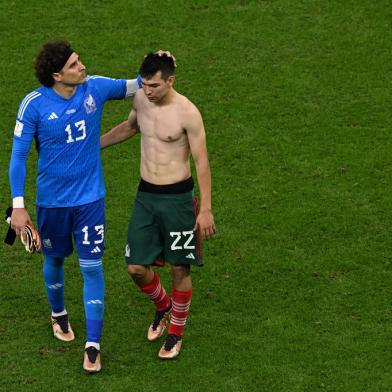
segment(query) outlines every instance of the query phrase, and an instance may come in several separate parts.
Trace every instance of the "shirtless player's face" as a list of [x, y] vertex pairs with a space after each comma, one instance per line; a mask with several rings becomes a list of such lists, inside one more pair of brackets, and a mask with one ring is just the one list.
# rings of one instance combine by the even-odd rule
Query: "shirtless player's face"
[[155, 103], [160, 101], [167, 93], [173, 84], [174, 78], [173, 76], [169, 76], [167, 80], [162, 79], [161, 71], [158, 71], [151, 79], [142, 78], [142, 87], [144, 92], [146, 96], [149, 101]]

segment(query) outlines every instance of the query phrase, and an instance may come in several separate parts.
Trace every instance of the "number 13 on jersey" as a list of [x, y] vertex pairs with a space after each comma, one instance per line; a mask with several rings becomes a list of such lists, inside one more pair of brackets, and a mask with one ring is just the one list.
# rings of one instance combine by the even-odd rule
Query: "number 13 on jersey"
[[76, 141], [80, 141], [86, 138], [86, 127], [85, 120], [82, 120], [75, 123], [74, 124], [75, 129], [76, 127], [76, 132], [77, 136], [75, 136], [75, 139], [72, 137], [73, 129], [70, 124], [66, 125], [65, 132], [67, 133], [68, 137], [66, 143], [72, 143]]

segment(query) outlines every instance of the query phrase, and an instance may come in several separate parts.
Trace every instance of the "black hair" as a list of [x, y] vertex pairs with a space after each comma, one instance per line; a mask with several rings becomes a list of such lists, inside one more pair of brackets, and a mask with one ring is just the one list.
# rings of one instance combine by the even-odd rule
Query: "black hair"
[[50, 41], [43, 45], [36, 58], [35, 65], [35, 74], [37, 78], [41, 84], [47, 87], [52, 87], [55, 82], [53, 78], [52, 74], [60, 71], [64, 66], [73, 52], [74, 52], [69, 42], [65, 41]]
[[145, 58], [140, 68], [139, 73], [142, 77], [149, 79], [153, 77], [158, 71], [161, 71], [162, 79], [166, 81], [168, 77], [174, 75], [175, 69], [173, 58], [169, 57], [165, 54], [161, 55], [161, 56], [155, 53], [149, 53]]

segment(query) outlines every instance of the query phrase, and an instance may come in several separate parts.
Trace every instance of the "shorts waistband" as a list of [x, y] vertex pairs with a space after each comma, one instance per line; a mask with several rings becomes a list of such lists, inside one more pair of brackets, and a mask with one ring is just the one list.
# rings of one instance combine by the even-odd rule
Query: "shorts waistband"
[[153, 184], [141, 179], [139, 184], [138, 191], [143, 192], [161, 194], [179, 194], [188, 192], [193, 190], [194, 186], [194, 182], [192, 177], [190, 177], [183, 181], [177, 183], [164, 185], [159, 185]]

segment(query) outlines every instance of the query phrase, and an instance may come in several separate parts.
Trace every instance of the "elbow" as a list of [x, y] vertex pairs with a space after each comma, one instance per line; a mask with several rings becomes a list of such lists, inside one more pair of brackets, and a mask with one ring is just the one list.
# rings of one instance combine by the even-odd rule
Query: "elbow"
[[209, 166], [209, 161], [207, 155], [204, 155], [203, 153], [203, 155], [195, 157], [193, 157], [196, 167], [207, 169], [209, 169], [210, 165]]

